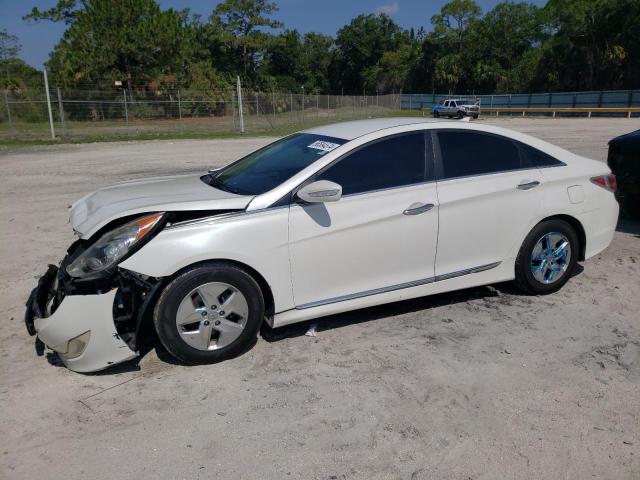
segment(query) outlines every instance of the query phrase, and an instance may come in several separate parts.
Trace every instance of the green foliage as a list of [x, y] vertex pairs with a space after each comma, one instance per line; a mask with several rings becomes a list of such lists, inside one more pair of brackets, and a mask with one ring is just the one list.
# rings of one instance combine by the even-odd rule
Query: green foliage
[[[527, 91], [638, 88], [640, 79], [640, 0], [549, 0], [543, 9], [526, 2], [503, 1], [484, 14], [475, 0], [451, 0], [431, 20], [432, 30], [404, 30], [385, 14], [361, 14], [339, 30], [335, 39], [318, 33], [301, 34], [294, 29], [280, 30], [284, 25], [276, 19], [278, 4], [269, 0], [225, 0], [217, 4], [206, 21], [186, 11], [162, 10], [155, 0], [60, 0], [49, 10], [32, 9], [25, 20], [64, 22], [69, 26], [47, 62], [53, 82], [60, 86], [99, 89], [112, 86], [117, 79], [132, 89], [160, 90], [175, 87], [216, 92], [233, 87], [237, 74], [249, 88], [258, 89], [316, 93], [370, 94], [397, 91], [440, 91], [488, 93]], [[0, 30], [0, 52], [5, 86], [16, 89], [30, 78], [24, 68], [11, 60], [19, 50], [16, 38]], [[22, 72], [14, 78], [7, 75], [13, 69]]]
[[[403, 30], [386, 15], [382, 14], [378, 15], [369, 14], [356, 17], [350, 23], [339, 30], [335, 41], [336, 47], [331, 65], [330, 78], [331, 84], [334, 91], [341, 89], [350, 94], [366, 92], [372, 93], [385, 85], [382, 63], [386, 52], [394, 52], [406, 48], [411, 41], [409, 33]], [[387, 62], [392, 61], [387, 54]]]

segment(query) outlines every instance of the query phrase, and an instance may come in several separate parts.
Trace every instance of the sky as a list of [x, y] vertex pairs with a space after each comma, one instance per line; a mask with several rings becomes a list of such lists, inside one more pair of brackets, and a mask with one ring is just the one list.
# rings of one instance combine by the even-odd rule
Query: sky
[[[303, 33], [314, 31], [334, 36], [337, 30], [361, 13], [371, 13], [382, 12], [388, 14], [396, 23], [407, 29], [413, 27], [417, 30], [421, 25], [430, 30], [430, 18], [449, 0], [276, 0], [280, 10], [272, 16], [285, 24], [286, 28], [294, 28]], [[23, 21], [22, 17], [30, 11], [34, 5], [43, 10], [55, 5], [56, 0], [0, 0], [0, 30], [5, 29], [11, 34], [17, 36], [22, 46], [20, 57], [36, 68], [41, 68], [65, 30], [65, 25], [61, 23], [42, 22], [36, 23]], [[214, 0], [158, 0], [163, 9], [172, 8], [180, 10], [188, 7], [193, 13], [199, 13], [206, 19], [218, 2]], [[476, 0], [484, 11], [490, 10], [500, 0]], [[528, 0], [541, 7], [547, 0]]]

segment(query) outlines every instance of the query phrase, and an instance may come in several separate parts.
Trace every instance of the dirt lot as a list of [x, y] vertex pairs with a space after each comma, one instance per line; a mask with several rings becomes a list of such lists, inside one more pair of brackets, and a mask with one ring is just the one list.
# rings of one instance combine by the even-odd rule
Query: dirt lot
[[[199, 170], [225, 163], [269, 139], [121, 143], [35, 148], [0, 154], [0, 312], [0, 478], [103, 479], [153, 478], [334, 479], [404, 478], [491, 479], [503, 478], [640, 479], [640, 229], [636, 223], [623, 226], [606, 252], [586, 262], [561, 292], [545, 297], [526, 297], [504, 284], [387, 305], [321, 320], [317, 338], [304, 336], [308, 323], [266, 333], [247, 355], [218, 365], [186, 367], [171, 363], [162, 351], [147, 353], [140, 361], [96, 375], [79, 375], [60, 367], [51, 355], [38, 356], [22, 322], [24, 300], [48, 262], [58, 262], [72, 238], [65, 209], [73, 200], [98, 187], [129, 178]], [[604, 160], [608, 138], [640, 127], [638, 120], [617, 119], [512, 119], [497, 123], [533, 134], [581, 154]]]

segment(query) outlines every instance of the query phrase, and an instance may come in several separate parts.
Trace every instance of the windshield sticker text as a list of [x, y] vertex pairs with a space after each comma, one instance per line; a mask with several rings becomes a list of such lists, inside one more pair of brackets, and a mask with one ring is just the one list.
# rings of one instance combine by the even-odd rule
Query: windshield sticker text
[[307, 148], [311, 148], [319, 150], [326, 152], [330, 152], [341, 145], [329, 142], [318, 140], [307, 146], [309, 147]]

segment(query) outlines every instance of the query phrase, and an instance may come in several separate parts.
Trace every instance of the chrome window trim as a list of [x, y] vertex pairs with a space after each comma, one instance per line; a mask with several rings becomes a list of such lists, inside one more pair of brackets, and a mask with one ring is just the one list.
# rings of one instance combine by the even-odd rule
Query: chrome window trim
[[500, 265], [503, 262], [499, 261], [488, 264], [441, 275], [436, 276], [384, 287], [364, 291], [303, 304], [295, 307], [296, 310], [302, 310], [330, 304], [356, 299], [360, 298], [399, 290], [424, 285], [450, 279], [474, 273], [478, 273], [492, 269]]

